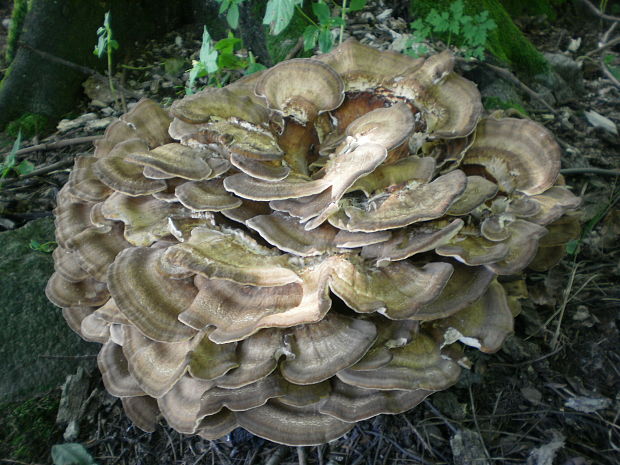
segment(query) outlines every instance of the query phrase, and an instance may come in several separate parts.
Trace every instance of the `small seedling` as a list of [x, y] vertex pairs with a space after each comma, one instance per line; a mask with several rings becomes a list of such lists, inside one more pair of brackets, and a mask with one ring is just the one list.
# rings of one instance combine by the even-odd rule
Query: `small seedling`
[[103, 26], [98, 28], [97, 32], [98, 38], [98, 42], [94, 49], [93, 53], [100, 59], [105, 55], [107, 55], [108, 78], [110, 91], [115, 96], [115, 91], [112, 76], [112, 64], [113, 66], [112, 57], [113, 51], [119, 48], [119, 45], [117, 41], [113, 39], [113, 32], [111, 26], [110, 11], [105, 13]]
[[366, 0], [353, 0], [347, 7], [347, 1], [344, 0], [341, 6], [341, 13], [340, 17], [336, 17], [332, 16], [329, 6], [322, 1], [312, 4], [312, 9], [314, 14], [318, 20], [318, 24], [306, 16], [306, 18], [311, 24], [307, 26], [303, 34], [304, 40], [304, 51], [312, 50], [318, 42], [321, 53], [328, 53], [334, 47], [334, 42], [331, 30], [336, 27], [340, 29], [339, 39], [339, 43], [342, 43], [345, 24], [346, 24], [346, 16], [348, 12], [361, 10], [365, 6]]
[[29, 244], [30, 249], [34, 250], [35, 251], [46, 253], [52, 253], [55, 248], [56, 248], [57, 244], [55, 241], [51, 241], [42, 243], [35, 240], [31, 240]]
[[12, 172], [19, 176], [27, 174], [34, 170], [34, 165], [30, 162], [24, 159], [21, 163], [17, 164], [16, 157], [21, 145], [21, 132], [20, 130], [9, 154], [6, 156], [4, 161], [0, 163], [0, 179], [4, 178]]
[[462, 0], [457, 0], [450, 5], [447, 11], [439, 11], [433, 8], [424, 19], [420, 18], [410, 24], [415, 36], [410, 42], [406, 53], [413, 56], [418, 56], [427, 52], [427, 48], [420, 43], [434, 35], [439, 35], [445, 39], [447, 48], [454, 44], [466, 58], [476, 58], [483, 61], [488, 32], [496, 28], [496, 23], [489, 16], [488, 11], [484, 11], [474, 16], [464, 15], [464, 4]]

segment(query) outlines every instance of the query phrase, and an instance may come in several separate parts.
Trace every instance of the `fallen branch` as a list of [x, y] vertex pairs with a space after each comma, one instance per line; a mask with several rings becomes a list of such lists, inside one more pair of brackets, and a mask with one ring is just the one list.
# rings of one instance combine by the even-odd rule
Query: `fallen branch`
[[27, 173], [16, 178], [10, 178], [0, 179], [0, 188], [7, 185], [14, 184], [25, 179], [43, 175], [57, 170], [66, 168], [74, 164], [74, 158], [68, 158], [60, 161], [50, 165], [44, 166]]
[[[87, 136], [70, 139], [61, 140], [47, 143], [43, 143], [29, 147], [23, 148], [14, 153], [16, 155], [20, 155], [38, 151], [47, 151], [56, 149], [68, 146], [82, 144], [91, 143], [102, 138], [104, 136], [98, 135], [96, 136]], [[8, 155], [8, 152], [1, 155], [4, 157]]]
[[594, 5], [591, 2], [587, 0], [581, 0], [583, 4], [584, 4], [596, 15], [602, 19], [612, 21], [620, 21], [620, 17], [609, 15], [606, 14], [602, 12]]
[[607, 176], [620, 176], [620, 170], [614, 170], [598, 168], [585, 167], [579, 168], [572, 168], [562, 169], [560, 173], [564, 175], [585, 174], [597, 174]]

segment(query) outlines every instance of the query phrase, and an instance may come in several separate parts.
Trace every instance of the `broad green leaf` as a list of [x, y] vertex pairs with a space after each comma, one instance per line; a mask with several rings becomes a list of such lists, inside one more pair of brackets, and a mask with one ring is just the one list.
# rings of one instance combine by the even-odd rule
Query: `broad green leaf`
[[256, 72], [261, 71], [268, 68], [264, 65], [259, 63], [249, 63], [246, 69], [245, 74], [246, 75], [252, 74]]
[[95, 465], [93, 458], [81, 443], [67, 443], [65, 444], [59, 444], [52, 446], [51, 454], [54, 465]]
[[333, 39], [330, 29], [321, 29], [319, 35], [319, 47], [322, 53], [327, 53], [332, 50], [333, 44]]
[[352, 0], [348, 9], [350, 12], [358, 11], [364, 8], [366, 4], [366, 0]]
[[218, 14], [222, 14], [227, 11], [227, 10], [230, 6], [231, 0], [215, 0], [220, 3], [220, 7], [218, 11]]
[[202, 43], [199, 55], [199, 61], [203, 64], [205, 68], [207, 73], [214, 73], [218, 71], [218, 67], [217, 62], [218, 54], [217, 50], [214, 50], [211, 43], [211, 38], [205, 25], [203, 33]]
[[318, 38], [319, 32], [319, 28], [314, 25], [308, 25], [304, 31], [303, 35], [304, 41], [304, 51], [313, 50], [316, 45]]
[[239, 9], [237, 4], [233, 3], [228, 10], [227, 15], [227, 21], [229, 25], [232, 29], [237, 29], [239, 25]]
[[313, 12], [321, 24], [326, 24], [330, 21], [331, 13], [329, 6], [322, 2], [312, 3], [312, 8]]
[[295, 6], [302, 4], [303, 0], [269, 0], [263, 20], [263, 24], [270, 26], [270, 33], [273, 35], [278, 35], [287, 27], [293, 17]]

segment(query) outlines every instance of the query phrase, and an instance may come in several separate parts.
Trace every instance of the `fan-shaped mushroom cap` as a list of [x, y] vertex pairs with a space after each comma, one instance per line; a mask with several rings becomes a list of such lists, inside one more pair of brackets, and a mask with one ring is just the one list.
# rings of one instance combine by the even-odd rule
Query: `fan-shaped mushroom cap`
[[75, 251], [63, 248], [59, 246], [60, 247], [55, 248], [52, 254], [54, 261], [54, 269], [66, 280], [72, 282], [80, 282], [89, 277], [89, 274], [81, 267]]
[[340, 437], [353, 428], [354, 424], [345, 422], [328, 415], [324, 415], [319, 412], [320, 403], [302, 407], [294, 407], [284, 404], [276, 399], [272, 399], [263, 406], [235, 414], [238, 424], [255, 435], [284, 444], [295, 446], [321, 444]]
[[197, 292], [191, 280], [172, 279], [164, 276], [158, 271], [160, 258], [164, 250], [152, 248], [128, 248], [121, 252], [108, 270], [108, 284], [111, 294], [122, 313], [144, 334], [153, 340], [171, 342], [187, 340], [197, 332], [182, 323], [177, 318], [180, 313], [191, 304]]
[[466, 175], [461, 171], [457, 170], [439, 177], [429, 184], [412, 183], [388, 195], [378, 206], [373, 202], [369, 201], [363, 208], [351, 205], [344, 205], [339, 213], [329, 218], [331, 224], [341, 229], [352, 231], [374, 232], [380, 230], [402, 227], [416, 222], [435, 219], [443, 216], [450, 206], [463, 192], [466, 186]]
[[505, 258], [509, 252], [509, 246], [505, 243], [492, 242], [476, 233], [477, 232], [467, 231], [465, 227], [462, 231], [446, 243], [436, 248], [435, 251], [439, 256], [454, 257], [464, 263], [471, 266], [475, 266], [497, 262]]
[[168, 128], [172, 119], [165, 110], [152, 100], [143, 98], [127, 113], [120, 118], [136, 131], [136, 136], [144, 141], [152, 148], [172, 142], [168, 133]]
[[189, 372], [193, 377], [204, 380], [213, 380], [224, 375], [232, 369], [236, 368], [240, 365], [236, 353], [236, 344], [216, 344], [209, 339], [206, 333], [198, 336], [199, 342], [195, 347], [191, 356], [189, 367]]
[[212, 180], [193, 182], [187, 182], [180, 185], [175, 189], [175, 195], [184, 206], [193, 211], [218, 211], [227, 210], [240, 207], [242, 203], [240, 199], [229, 193], [225, 190], [221, 179], [212, 179]]
[[226, 190], [246, 199], [263, 201], [281, 199], [287, 199], [303, 197], [321, 192], [326, 189], [329, 185], [322, 180], [308, 181], [307, 178], [293, 175], [289, 176], [285, 179], [277, 181], [268, 181], [254, 178], [243, 173], [238, 173], [227, 177], [224, 181], [224, 186]]
[[339, 371], [353, 364], [363, 357], [376, 338], [377, 332], [374, 324], [368, 321], [359, 320], [329, 312], [320, 322], [296, 327], [291, 331], [291, 348], [294, 358], [283, 361], [280, 370], [285, 379], [295, 384], [314, 384], [330, 378]]
[[448, 316], [464, 308], [482, 296], [495, 275], [495, 274], [486, 267], [469, 267], [456, 262], [452, 262], [454, 270], [442, 292], [435, 300], [419, 309], [413, 317], [420, 320], [426, 321]]
[[95, 174], [92, 166], [97, 162], [97, 157], [80, 155], [75, 158], [75, 164], [69, 176], [68, 187], [70, 193], [81, 200], [91, 202], [98, 202], [103, 200], [112, 193], [111, 189], [100, 181]]
[[216, 414], [207, 416], [202, 419], [197, 430], [197, 434], [203, 438], [209, 440], [216, 440], [226, 435], [239, 426], [234, 413], [227, 409], [223, 409]]
[[207, 149], [198, 149], [184, 146], [177, 143], [172, 143], [157, 147], [149, 151], [138, 151], [129, 153], [124, 160], [155, 169], [159, 172], [171, 177], [175, 176], [190, 180], [203, 180], [217, 175], [212, 168], [216, 162], [224, 162], [217, 153]]
[[110, 340], [110, 324], [93, 313], [82, 319], [80, 326], [80, 333], [84, 339], [90, 342], [96, 342], [104, 344]]
[[356, 143], [360, 145], [369, 144], [375, 144], [383, 146], [388, 150], [401, 145], [409, 136], [414, 127], [414, 120], [413, 115], [410, 109], [406, 104], [399, 102], [387, 108], [379, 108], [371, 111], [353, 121], [346, 129], [345, 134], [350, 137], [353, 137]]
[[358, 312], [364, 313], [377, 311], [393, 319], [415, 318], [417, 310], [437, 297], [442, 291], [452, 273], [452, 265], [443, 262], [429, 263], [420, 269], [405, 261], [392, 263], [387, 266], [380, 268], [366, 267], [363, 263], [342, 259], [337, 262], [331, 277], [330, 287], [348, 306]]
[[139, 137], [135, 127], [122, 120], [116, 120], [109, 125], [105, 130], [103, 138], [94, 142], [95, 149], [94, 156], [95, 159], [105, 157], [117, 144], [130, 139]]
[[168, 248], [164, 253], [163, 260], [168, 263], [186, 268], [208, 277], [233, 280], [241, 284], [247, 284], [259, 286], [278, 286], [300, 281], [299, 276], [288, 266], [288, 258], [260, 245], [250, 238], [241, 233], [227, 232], [221, 232], [205, 228], [194, 228], [188, 241]]
[[414, 59], [403, 54], [391, 51], [381, 51], [366, 45], [361, 44], [353, 39], [349, 39], [330, 52], [320, 55], [316, 58], [332, 67], [335, 71], [343, 77], [347, 91], [362, 90], [375, 87], [389, 77], [406, 75], [420, 67], [424, 62], [424, 58]]
[[391, 351], [393, 356], [392, 360], [385, 366], [371, 371], [357, 371], [350, 369], [346, 369], [338, 373], [337, 377], [344, 383], [367, 389], [390, 390], [412, 390], [421, 389], [434, 391], [446, 388], [456, 382], [460, 374], [460, 368], [456, 363], [442, 356], [438, 343], [429, 336], [419, 332], [413, 341], [402, 347], [396, 348]]
[[104, 344], [97, 357], [97, 362], [106, 390], [116, 397], [132, 397], [145, 395], [145, 393], [139, 385], [135, 378], [129, 373], [127, 361], [121, 346], [111, 341]]
[[426, 252], [446, 243], [460, 231], [464, 224], [463, 220], [456, 219], [449, 223], [442, 220], [432, 222], [428, 222], [418, 225], [413, 225], [407, 228], [394, 233], [392, 238], [385, 242], [367, 246], [362, 249], [362, 257], [367, 258], [376, 258], [376, 262], [377, 266], [384, 266], [392, 261], [396, 261], [405, 259], [418, 253]]
[[118, 192], [113, 194], [103, 203], [102, 212], [105, 217], [117, 221], [121, 221], [125, 224], [124, 235], [128, 242], [136, 246], [148, 246], [157, 240], [170, 234], [168, 218], [184, 218], [191, 217], [192, 213], [181, 205], [164, 202], [149, 196], [141, 197], [130, 197]]
[[336, 378], [332, 382], [333, 387], [329, 397], [319, 408], [320, 412], [347, 422], [357, 422], [381, 414], [395, 414], [404, 412], [416, 406], [433, 392], [420, 389], [414, 390], [406, 390], [382, 391], [366, 389], [347, 384]]
[[415, 180], [424, 183], [430, 182], [434, 173], [435, 165], [434, 159], [430, 157], [426, 157], [420, 158], [416, 156], [407, 157], [390, 164], [382, 164], [369, 174], [358, 179], [348, 191], [360, 190], [370, 197], [373, 192], [384, 189], [390, 186], [394, 186], [406, 183]]
[[513, 332], [513, 317], [507, 301], [503, 287], [496, 282], [492, 282], [482, 297], [464, 309], [459, 311], [448, 318], [437, 321], [434, 326], [442, 331], [444, 340], [443, 345], [450, 345], [458, 340], [463, 343], [477, 348], [484, 352], [490, 353], [498, 350], [507, 336]]
[[114, 301], [111, 297], [105, 304], [97, 309], [95, 313], [98, 317], [110, 323], [122, 325], [128, 325], [132, 323], [119, 311], [118, 307]]
[[53, 303], [59, 307], [92, 307], [104, 304], [109, 299], [109, 294], [105, 283], [98, 282], [90, 278], [77, 282], [68, 281], [60, 273], [54, 272], [47, 284], [45, 291], [47, 298]]
[[498, 191], [498, 186], [494, 183], [480, 176], [468, 176], [465, 190], [462, 194], [451, 206], [447, 212], [450, 215], [461, 216], [469, 213], [486, 201], [494, 197]]
[[196, 286], [199, 290], [198, 294], [190, 306], [179, 315], [179, 320], [196, 329], [201, 330], [209, 326], [215, 326], [215, 330], [208, 336], [213, 340], [219, 343], [230, 342], [243, 339], [257, 331], [263, 317], [288, 310], [300, 304], [302, 297], [302, 286], [298, 283], [290, 283], [282, 286], [264, 287], [242, 285], [232, 281], [221, 279], [208, 279], [198, 275], [195, 280]]
[[382, 243], [388, 240], [392, 237], [392, 233], [389, 231], [379, 231], [371, 233], [356, 232], [352, 232], [341, 230], [339, 230], [334, 239], [334, 245], [339, 248], [343, 248], [348, 249], [362, 247]]
[[87, 228], [72, 238], [68, 243], [73, 249], [76, 257], [82, 269], [86, 270], [89, 275], [102, 282], [106, 282], [107, 269], [121, 251], [132, 246], [124, 238], [122, 225], [117, 223], [110, 228], [97, 228], [93, 227]]
[[529, 195], [541, 194], [554, 184], [559, 174], [561, 153], [559, 146], [549, 131], [542, 126], [529, 120], [523, 120], [512, 118], [504, 118], [500, 119], [486, 118], [481, 121], [476, 130], [476, 136], [473, 144], [466, 153], [462, 163], [466, 165], [482, 165], [485, 169], [495, 180], [502, 191], [510, 193], [516, 190]]
[[243, 411], [255, 408], [265, 404], [269, 399], [282, 396], [286, 392], [284, 384], [281, 377], [277, 375], [270, 375], [262, 379], [237, 389], [224, 389], [215, 387], [206, 392], [202, 397], [199, 415], [203, 416], [215, 414], [224, 408], [233, 411]]
[[58, 205], [54, 211], [55, 215], [56, 239], [62, 248], [70, 249], [67, 244], [68, 241], [83, 230], [91, 226], [91, 210], [94, 204], [85, 202], [62, 201], [59, 193]]
[[329, 225], [323, 225], [311, 231], [306, 231], [303, 226], [297, 219], [287, 215], [279, 213], [272, 213], [274, 214], [256, 216], [250, 219], [246, 223], [247, 226], [257, 231], [265, 240], [279, 249], [293, 254], [305, 257], [324, 254], [334, 250], [334, 243], [337, 230]]
[[492, 271], [498, 274], [503, 275], [513, 274], [523, 270], [534, 257], [537, 251], [540, 238], [547, 234], [547, 229], [534, 223], [523, 220], [517, 219], [508, 226], [511, 232], [510, 237], [506, 240], [509, 250], [507, 256], [503, 259], [497, 262], [487, 265]]
[[249, 97], [239, 95], [235, 92], [231, 92], [228, 88], [208, 88], [204, 90], [188, 96], [180, 100], [175, 101], [170, 108], [172, 115], [188, 123], [196, 124], [209, 122], [214, 117], [225, 119], [235, 118], [255, 124], [260, 124], [268, 121], [269, 113], [267, 109], [261, 106], [255, 105]]
[[186, 375], [181, 377], [171, 390], [161, 397], [157, 399], [158, 406], [169, 425], [181, 433], [194, 434], [202, 417], [199, 412], [200, 408], [202, 395], [214, 386], [214, 382], [196, 379]]
[[239, 342], [237, 353], [239, 367], [233, 369], [217, 379], [216, 382], [218, 387], [230, 389], [235, 389], [255, 382], [267, 376], [274, 371], [277, 365], [277, 360], [284, 351], [284, 345], [281, 330], [270, 328], [261, 330], [251, 337]]
[[122, 397], [121, 400], [124, 410], [126, 414], [135, 426], [146, 432], [154, 432], [160, 413], [156, 400], [149, 396], [138, 396], [136, 397]]
[[279, 111], [285, 116], [291, 116], [302, 124], [313, 121], [319, 113], [335, 109], [341, 104], [344, 98], [344, 83], [336, 71], [318, 60], [301, 58], [282, 62], [265, 72], [257, 83], [255, 89], [257, 95], [265, 98], [270, 108]]
[[124, 326], [124, 342], [122, 349], [127, 361], [129, 372], [147, 394], [156, 398], [160, 397], [170, 390], [175, 383], [181, 378], [187, 369], [191, 350], [195, 345], [195, 340], [167, 343], [153, 341], [144, 336], [133, 326]]
[[145, 195], [164, 190], [167, 184], [161, 179], [150, 179], [143, 176], [143, 167], [124, 160], [132, 153], [142, 153], [148, 151], [148, 147], [144, 141], [140, 139], [131, 139], [120, 143], [112, 149], [106, 157], [98, 159], [93, 165], [92, 169], [100, 181], [113, 190], [132, 196]]
[[534, 215], [528, 218], [529, 221], [542, 225], [545, 225], [559, 219], [565, 213], [578, 207], [582, 200], [564, 187], [558, 186], [553, 186], [541, 194], [531, 197], [534, 202], [540, 206], [539, 211]]

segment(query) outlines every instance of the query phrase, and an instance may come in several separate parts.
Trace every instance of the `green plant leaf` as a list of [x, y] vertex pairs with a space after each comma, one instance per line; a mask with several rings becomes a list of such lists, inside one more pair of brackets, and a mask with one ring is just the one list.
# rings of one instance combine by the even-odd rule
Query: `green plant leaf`
[[577, 239], [573, 239], [566, 243], [565, 248], [566, 251], [568, 255], [574, 255], [577, 251], [579, 247], [581, 241]]
[[364, 8], [366, 4], [366, 0], [352, 0], [348, 8], [348, 11], [355, 12], [353, 11], [358, 11]]
[[313, 50], [316, 45], [318, 38], [319, 32], [319, 28], [314, 25], [308, 25], [304, 31], [303, 35], [304, 41], [304, 51]]
[[94, 459], [84, 447], [82, 444], [76, 443], [68, 443], [64, 444], [59, 444], [52, 446], [51, 454], [54, 465], [95, 465]]
[[334, 43], [332, 35], [330, 30], [326, 28], [322, 28], [320, 31], [318, 40], [320, 49], [322, 53], [328, 53], [332, 48]]
[[303, 0], [269, 0], [263, 20], [263, 24], [270, 26], [270, 33], [273, 35], [278, 35], [287, 27], [293, 17], [295, 6], [303, 3]]
[[204, 28], [201, 48], [199, 54], [199, 61], [203, 64], [205, 68], [207, 73], [214, 73], [218, 71], [218, 66], [217, 62], [218, 54], [217, 50], [213, 49], [210, 36], [206, 27], [206, 25]]
[[312, 3], [312, 8], [313, 12], [321, 24], [328, 24], [331, 16], [331, 12], [328, 5], [322, 2]]
[[239, 9], [237, 3], [233, 3], [228, 10], [226, 18], [229, 25], [232, 29], [237, 29], [239, 25]]
[[35, 167], [34, 164], [29, 161], [25, 160], [23, 160], [20, 164], [16, 165], [14, 169], [17, 174], [21, 176], [29, 173], [33, 171]]

